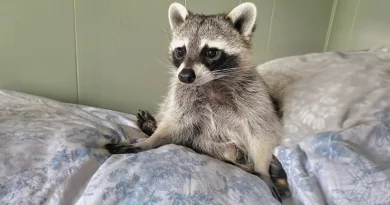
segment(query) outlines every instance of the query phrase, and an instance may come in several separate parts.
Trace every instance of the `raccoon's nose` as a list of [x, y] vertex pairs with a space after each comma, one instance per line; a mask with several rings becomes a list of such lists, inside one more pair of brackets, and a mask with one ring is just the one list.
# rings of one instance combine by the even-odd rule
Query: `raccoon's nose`
[[184, 68], [179, 74], [179, 79], [181, 82], [189, 84], [194, 82], [196, 78], [196, 76], [194, 70], [190, 68]]

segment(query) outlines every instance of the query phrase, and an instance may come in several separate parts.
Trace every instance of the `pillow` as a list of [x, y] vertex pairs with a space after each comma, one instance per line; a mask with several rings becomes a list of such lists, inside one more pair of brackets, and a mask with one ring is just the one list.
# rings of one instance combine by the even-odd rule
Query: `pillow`
[[305, 138], [314, 134], [327, 131], [338, 131], [344, 129], [366, 122], [378, 119], [377, 115], [389, 106], [390, 100], [390, 53], [384, 52], [357, 51], [355, 52], [339, 52], [313, 53], [304, 55], [287, 57], [270, 61], [257, 67], [258, 70], [262, 75], [272, 94], [281, 104], [281, 108], [283, 112], [283, 121], [285, 129], [285, 137], [283, 141], [283, 145], [290, 146], [295, 144]]

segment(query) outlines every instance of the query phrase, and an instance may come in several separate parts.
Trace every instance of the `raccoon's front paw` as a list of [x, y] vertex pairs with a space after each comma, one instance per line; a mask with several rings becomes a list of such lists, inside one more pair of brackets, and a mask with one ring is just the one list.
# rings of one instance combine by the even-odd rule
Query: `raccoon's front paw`
[[105, 147], [111, 154], [120, 154], [133, 153], [137, 153], [142, 151], [143, 150], [139, 147], [129, 144], [130, 145], [116, 144], [106, 144]]
[[272, 162], [271, 162], [269, 170], [269, 173], [274, 184], [280, 194], [282, 198], [286, 198], [290, 196], [291, 196], [291, 192], [290, 192], [288, 183], [287, 179], [287, 175], [278, 159], [274, 156], [273, 157]]
[[157, 123], [153, 116], [147, 111], [145, 110], [139, 110], [139, 112], [137, 114], [137, 123], [138, 127], [147, 135], [150, 136], [154, 133], [157, 128]]

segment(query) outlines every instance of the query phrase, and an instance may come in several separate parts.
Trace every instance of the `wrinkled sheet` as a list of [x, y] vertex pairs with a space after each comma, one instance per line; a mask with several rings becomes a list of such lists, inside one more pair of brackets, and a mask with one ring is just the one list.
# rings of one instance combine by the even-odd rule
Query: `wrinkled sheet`
[[388, 110], [384, 119], [374, 122], [358, 125], [351, 128], [335, 132], [326, 132], [317, 134], [299, 143], [295, 146], [291, 148], [280, 147], [277, 151], [277, 156], [281, 161], [289, 177], [289, 181], [293, 197], [294, 204], [314, 204], [349, 205], [377, 205], [390, 204], [390, 110]]
[[[0, 91], [0, 204], [280, 204], [274, 200], [265, 184], [259, 179], [233, 166], [205, 156], [197, 154], [186, 148], [174, 145], [169, 145], [153, 150], [136, 154], [110, 156], [105, 150], [97, 147], [105, 142], [115, 142], [126, 140], [127, 136], [142, 137], [142, 133], [135, 129], [134, 116], [91, 107], [65, 104], [38, 97], [10, 91]], [[293, 203], [298, 204], [338, 204], [353, 205], [390, 204], [390, 103], [389, 78], [390, 54], [382, 52], [359, 52], [313, 54], [283, 58], [264, 64], [259, 67], [267, 82], [275, 82], [271, 89], [280, 90], [281, 97], [286, 99], [284, 121], [286, 133], [285, 144], [278, 147], [275, 153], [288, 174]], [[331, 75], [323, 75], [327, 69], [336, 72]], [[375, 75], [370, 75], [366, 72], [373, 68]], [[337, 79], [342, 76], [345, 80]]]
[[197, 154], [187, 148], [175, 145], [169, 145], [138, 154], [118, 155], [111, 155], [105, 150], [98, 147], [104, 143], [126, 140], [128, 135], [135, 139], [145, 136], [135, 128], [134, 116], [91, 107], [60, 103], [56, 101], [16, 92], [0, 90], [0, 204], [4, 205], [25, 204], [206, 204], [280, 204], [272, 196], [264, 182], [259, 178], [233, 166], [203, 155]]
[[390, 55], [389, 50], [372, 50], [367, 51], [315, 53], [278, 59], [263, 64], [258, 67], [270, 88], [283, 103], [283, 121], [285, 128], [285, 134], [283, 144], [276, 150], [276, 155], [280, 160], [288, 175], [294, 204], [326, 204], [359, 205], [390, 204]]

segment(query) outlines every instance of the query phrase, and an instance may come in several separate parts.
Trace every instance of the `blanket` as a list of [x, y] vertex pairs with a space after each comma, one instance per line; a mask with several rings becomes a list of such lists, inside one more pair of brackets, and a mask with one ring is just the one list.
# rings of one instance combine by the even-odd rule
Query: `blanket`
[[[159, 148], [135, 154], [111, 155], [100, 146], [108, 142], [131, 141], [145, 136], [137, 127], [133, 115], [92, 107], [63, 103], [45, 98], [7, 90], [0, 90], [0, 204], [224, 204], [279, 204], [261, 179], [234, 166], [195, 152], [185, 147], [174, 145], [166, 145]], [[286, 170], [294, 204], [329, 204], [362, 205], [390, 204], [390, 101], [390, 53], [375, 51], [360, 51], [356, 52], [334, 52], [287, 57], [279, 59], [260, 65], [259, 69], [271, 90], [279, 93], [278, 98], [284, 101], [283, 107], [285, 132], [284, 141], [276, 150], [275, 154]]]
[[152, 150], [137, 154], [121, 155], [110, 155], [105, 149], [99, 148], [105, 143], [137, 139], [144, 136], [138, 129], [134, 122], [134, 116], [98, 108], [63, 103], [40, 97], [7, 90], [0, 90], [0, 201], [2, 205], [27, 204], [159, 204], [275, 204], [281, 204], [274, 199], [265, 183], [255, 175], [249, 174], [234, 166], [195, 152], [187, 148], [176, 145], [168, 145]]

